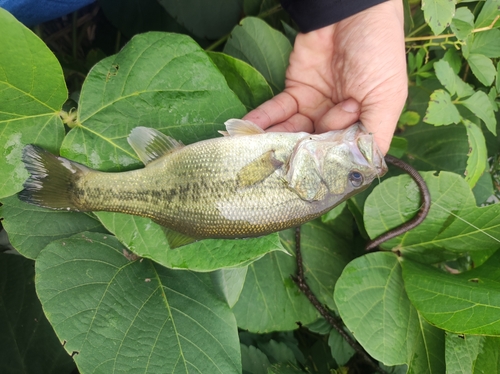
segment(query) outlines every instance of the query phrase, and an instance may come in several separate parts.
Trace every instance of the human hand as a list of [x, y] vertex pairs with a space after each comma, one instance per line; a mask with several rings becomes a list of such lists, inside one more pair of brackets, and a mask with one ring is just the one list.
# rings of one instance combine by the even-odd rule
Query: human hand
[[392, 137], [407, 96], [407, 83], [403, 25], [404, 21], [402, 4], [402, 0], [390, 0], [374, 6], [332, 25], [304, 34], [297, 35], [287, 71], [284, 91], [247, 114], [244, 119], [250, 120], [270, 131], [302, 131], [317, 133], [344, 128], [360, 120], [369, 132], [373, 133], [376, 142], [384, 154], [388, 151]]

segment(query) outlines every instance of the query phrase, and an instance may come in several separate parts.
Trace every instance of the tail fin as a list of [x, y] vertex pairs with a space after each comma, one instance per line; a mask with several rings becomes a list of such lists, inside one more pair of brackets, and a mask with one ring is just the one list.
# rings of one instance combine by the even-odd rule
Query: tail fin
[[82, 165], [71, 161], [64, 158], [55, 156], [49, 152], [35, 145], [27, 145], [23, 150], [23, 154], [22, 159], [30, 176], [24, 184], [24, 190], [18, 194], [19, 199], [25, 202], [43, 207], [55, 209], [75, 210], [77, 211], [82, 208], [75, 205], [75, 182], [84, 174], [92, 170]]

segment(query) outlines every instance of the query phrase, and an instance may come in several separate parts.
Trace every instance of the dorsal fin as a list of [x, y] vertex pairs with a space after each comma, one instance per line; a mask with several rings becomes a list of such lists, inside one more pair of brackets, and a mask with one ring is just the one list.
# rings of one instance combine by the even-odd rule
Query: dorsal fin
[[265, 133], [265, 131], [251, 121], [239, 119], [228, 119], [225, 123], [227, 131], [219, 131], [222, 135], [227, 136], [232, 136], [253, 135]]
[[181, 142], [170, 137], [153, 128], [141, 127], [136, 127], [131, 132], [128, 138], [128, 141], [131, 146], [145, 165], [159, 158], [164, 155], [184, 146]]

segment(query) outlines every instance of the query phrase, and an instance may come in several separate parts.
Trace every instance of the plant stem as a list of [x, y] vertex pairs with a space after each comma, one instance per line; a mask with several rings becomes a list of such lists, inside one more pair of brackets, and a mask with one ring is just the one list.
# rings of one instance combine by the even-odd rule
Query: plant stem
[[383, 374], [388, 374], [386, 371], [379, 367], [357, 342], [352, 339], [344, 330], [342, 324], [334, 318], [320, 302], [313, 293], [306, 282], [304, 274], [303, 262], [301, 253], [300, 242], [300, 226], [296, 228], [296, 236], [295, 234], [296, 247], [297, 275], [292, 278], [299, 288], [318, 311], [320, 314], [347, 342], [376, 372]]
[[[413, 37], [409, 37], [405, 38], [405, 42], [408, 43], [408, 42], [423, 41], [429, 40], [444, 39], [452, 37], [456, 37], [456, 35], [452, 33], [453, 34], [433, 35], [429, 36]], [[491, 30], [500, 17], [500, 16], [497, 15], [493, 21], [489, 26], [479, 28], [471, 30], [471, 34]], [[413, 34], [420, 30], [418, 29], [413, 32]]]

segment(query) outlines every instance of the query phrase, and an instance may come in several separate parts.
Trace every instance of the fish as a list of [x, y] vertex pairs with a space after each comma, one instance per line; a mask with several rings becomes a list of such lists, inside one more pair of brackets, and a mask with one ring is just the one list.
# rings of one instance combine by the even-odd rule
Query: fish
[[81, 212], [96, 211], [118, 212], [150, 218], [168, 231], [179, 235], [178, 244], [208, 238], [224, 238], [229, 239], [261, 236], [300, 225], [318, 217], [369, 186], [373, 180], [384, 175], [388, 168], [373, 138], [359, 122], [345, 129], [316, 134], [301, 132], [266, 132], [252, 122], [239, 119], [225, 121], [226, 131], [219, 131], [223, 136], [185, 145], [155, 129], [144, 127], [134, 127], [128, 138], [129, 143], [146, 167], [124, 172], [102, 172], [53, 154], [35, 145], [27, 145], [23, 150], [22, 160], [30, 175], [18, 197], [25, 202], [47, 208]]

